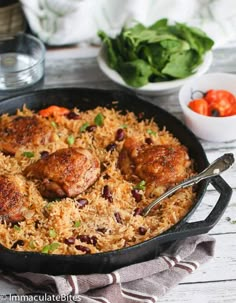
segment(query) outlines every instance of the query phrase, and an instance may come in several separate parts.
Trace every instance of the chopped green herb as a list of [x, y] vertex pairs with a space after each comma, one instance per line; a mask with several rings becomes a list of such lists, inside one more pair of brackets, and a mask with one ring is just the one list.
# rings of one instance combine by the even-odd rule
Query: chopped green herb
[[69, 135], [67, 139], [67, 143], [70, 145], [73, 145], [75, 141], [75, 139], [73, 135]]
[[52, 252], [58, 248], [60, 244], [55, 242], [56, 243], [52, 243], [48, 245], [44, 246], [41, 252], [43, 253], [47, 253]]
[[236, 224], [236, 220], [231, 220], [230, 223], [232, 224]]
[[157, 133], [154, 131], [150, 129], [148, 129], [147, 132], [149, 135], [154, 135], [155, 137]]
[[103, 126], [104, 120], [104, 116], [100, 113], [95, 117], [94, 122], [97, 126]]
[[18, 225], [14, 225], [14, 228], [16, 231], [20, 231], [21, 229]]
[[22, 155], [28, 158], [30, 158], [34, 157], [34, 153], [29, 151], [25, 151], [27, 152], [23, 152]]
[[74, 227], [79, 227], [81, 224], [81, 222], [79, 221], [75, 221], [74, 223]]
[[229, 217], [224, 218], [226, 219], [226, 221], [230, 222], [231, 220], [231, 218]]
[[41, 252], [44, 253], [49, 253], [50, 247], [50, 245], [45, 245], [47, 246], [44, 246]]
[[57, 128], [57, 123], [53, 121], [52, 120], [51, 125], [55, 128]]
[[35, 248], [35, 245], [33, 240], [32, 239], [29, 243], [30, 248], [33, 249]]
[[50, 246], [50, 251], [53, 251], [57, 249], [60, 245], [59, 243], [55, 242], [53, 243], [51, 243]]
[[141, 190], [145, 190], [146, 186], [146, 184], [145, 180], [141, 180], [143, 181], [139, 181], [141, 182], [139, 183], [133, 188]]
[[49, 232], [49, 236], [53, 238], [55, 238], [57, 235], [56, 231], [54, 229], [50, 229]]
[[89, 125], [89, 123], [87, 122], [83, 124], [80, 128], [80, 132], [85, 132], [86, 129]]
[[128, 127], [128, 125], [126, 124], [124, 124], [120, 126], [120, 128], [127, 129]]

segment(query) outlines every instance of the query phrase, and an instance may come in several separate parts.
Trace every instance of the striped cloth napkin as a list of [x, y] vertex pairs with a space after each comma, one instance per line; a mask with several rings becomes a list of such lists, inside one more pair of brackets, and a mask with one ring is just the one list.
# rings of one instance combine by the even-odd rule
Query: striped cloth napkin
[[195, 271], [198, 267], [212, 258], [214, 254], [215, 239], [208, 235], [200, 235], [191, 237], [174, 242], [162, 255], [152, 260], [124, 267], [108, 274], [102, 274], [54, 276], [32, 273], [9, 273], [11, 274], [2, 273], [0, 277], [21, 287], [25, 294], [46, 293], [50, 296], [50, 294], [57, 294], [65, 301], [66, 295], [69, 299], [66, 302], [98, 303], [96, 302], [107, 303], [153, 303], [157, 302], [158, 298], [164, 295], [180, 282], [183, 278]]

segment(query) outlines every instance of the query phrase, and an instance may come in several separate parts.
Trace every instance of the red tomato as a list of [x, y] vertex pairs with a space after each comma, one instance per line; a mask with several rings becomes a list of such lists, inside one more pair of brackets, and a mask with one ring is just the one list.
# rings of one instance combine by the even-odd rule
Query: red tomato
[[206, 100], [202, 99], [196, 99], [194, 100], [189, 102], [189, 108], [198, 113], [203, 115], [208, 116], [208, 104]]
[[232, 108], [231, 115], [236, 115], [236, 103]]
[[233, 109], [235, 105], [236, 107], [236, 100], [233, 94], [225, 90], [209, 90], [204, 97], [204, 99], [208, 102], [209, 106], [209, 115], [216, 116], [218, 112], [218, 116], [230, 116]]

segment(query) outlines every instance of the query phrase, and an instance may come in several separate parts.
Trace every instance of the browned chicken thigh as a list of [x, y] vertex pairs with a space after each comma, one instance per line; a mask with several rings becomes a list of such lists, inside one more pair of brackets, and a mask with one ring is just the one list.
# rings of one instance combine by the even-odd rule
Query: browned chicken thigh
[[35, 116], [12, 116], [8, 122], [0, 122], [0, 150], [6, 154], [14, 155], [21, 147], [28, 148], [36, 146], [44, 145], [52, 141], [55, 131], [48, 121], [39, 117]]
[[40, 180], [40, 185], [39, 189], [42, 195], [47, 198], [66, 197], [73, 197], [83, 192], [95, 182], [99, 176], [100, 172], [100, 163], [96, 156], [95, 156], [88, 150], [80, 148], [64, 148], [66, 149], [61, 149], [28, 166], [24, 172], [27, 176]]
[[25, 181], [22, 176], [14, 175], [0, 175], [0, 219], [4, 220], [8, 222], [16, 222], [24, 220], [24, 217], [21, 210], [23, 206], [27, 204], [26, 185]]
[[154, 145], [142, 144], [131, 138], [127, 138], [121, 151], [119, 157], [119, 167], [127, 180], [138, 182], [138, 180], [145, 180], [147, 184], [146, 195], [154, 194], [160, 195], [168, 188], [181, 181], [187, 177], [187, 169], [191, 163], [185, 147], [180, 145]]

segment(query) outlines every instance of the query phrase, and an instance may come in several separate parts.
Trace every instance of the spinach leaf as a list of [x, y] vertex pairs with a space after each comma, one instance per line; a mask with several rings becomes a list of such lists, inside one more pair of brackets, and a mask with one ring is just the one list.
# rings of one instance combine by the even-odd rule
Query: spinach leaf
[[173, 79], [184, 78], [194, 73], [196, 67], [202, 63], [205, 53], [212, 48], [214, 42], [200, 29], [194, 27], [190, 27], [183, 23], [177, 23], [173, 25], [169, 25], [167, 19], [162, 19], [157, 21], [152, 25], [147, 27], [140, 23], [136, 23], [133, 27], [128, 28], [124, 27], [118, 35], [114, 38], [109, 37], [107, 34], [101, 31], [98, 34], [104, 44], [106, 53], [106, 57], [108, 65], [119, 73], [127, 84], [134, 87], [140, 87], [145, 85], [150, 82], [168, 81]]
[[134, 87], [139, 87], [144, 85], [148, 83], [149, 82], [149, 78], [152, 73], [152, 69], [150, 65], [148, 63], [141, 59], [137, 59], [137, 60], [126, 62], [124, 62], [120, 65], [119, 70], [122, 77], [123, 77], [127, 84]]

